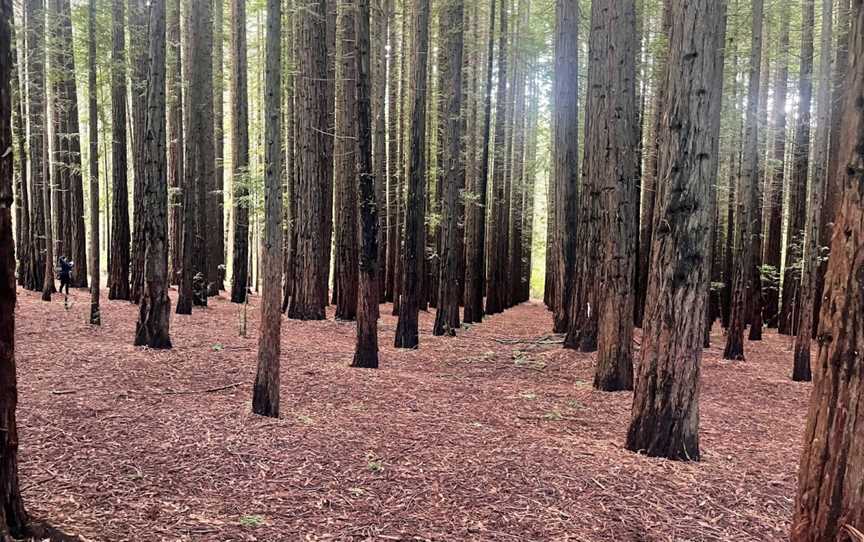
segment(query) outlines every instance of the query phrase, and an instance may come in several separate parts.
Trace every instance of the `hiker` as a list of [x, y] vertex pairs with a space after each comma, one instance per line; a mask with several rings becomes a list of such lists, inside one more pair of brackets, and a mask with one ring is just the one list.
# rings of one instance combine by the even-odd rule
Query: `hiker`
[[60, 288], [59, 292], [62, 293], [65, 286], [67, 297], [69, 293], [69, 286], [71, 282], [71, 271], [74, 266], [74, 262], [65, 258], [66, 257], [61, 256], [59, 261], [60, 267], [59, 277], [60, 279]]

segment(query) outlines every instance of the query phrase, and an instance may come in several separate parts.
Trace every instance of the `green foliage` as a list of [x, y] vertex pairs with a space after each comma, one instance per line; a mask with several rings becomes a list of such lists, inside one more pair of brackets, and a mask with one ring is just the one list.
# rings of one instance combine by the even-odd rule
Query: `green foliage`
[[263, 525], [265, 520], [264, 516], [258, 515], [245, 515], [240, 517], [239, 522], [241, 526], [248, 528], [255, 528], [259, 527]]

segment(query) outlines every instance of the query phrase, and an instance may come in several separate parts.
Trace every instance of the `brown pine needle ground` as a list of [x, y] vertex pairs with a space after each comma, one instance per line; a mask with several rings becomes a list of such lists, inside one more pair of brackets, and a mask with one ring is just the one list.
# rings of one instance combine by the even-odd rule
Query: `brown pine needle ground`
[[44, 304], [35, 293], [19, 291], [17, 347], [20, 386], [21, 464], [25, 500], [31, 513], [86, 541], [193, 541], [394, 540], [741, 541], [787, 539], [809, 385], [790, 382], [791, 340], [771, 332], [762, 343], [747, 343], [748, 362], [721, 362], [722, 338], [718, 332], [703, 364], [701, 464], [684, 464], [640, 457], [621, 448], [632, 402], [630, 393], [604, 394], [591, 390], [592, 356], [563, 350], [549, 331], [551, 316], [540, 304], [523, 305], [460, 332], [456, 338], [430, 336], [434, 314], [421, 314], [421, 350], [397, 351], [392, 346], [396, 321], [386, 307], [381, 322], [382, 370], [349, 369], [354, 343], [354, 323], [283, 321], [281, 420], [251, 416], [250, 405], [257, 346], [258, 297], [251, 298], [248, 338], [238, 337], [239, 307], [221, 298], [191, 316], [172, 316], [173, 351], [152, 351], [131, 346], [137, 309], [126, 302], [103, 302], [103, 328], [88, 326], [89, 294], [73, 290], [70, 310], [64, 310], [62, 296]]

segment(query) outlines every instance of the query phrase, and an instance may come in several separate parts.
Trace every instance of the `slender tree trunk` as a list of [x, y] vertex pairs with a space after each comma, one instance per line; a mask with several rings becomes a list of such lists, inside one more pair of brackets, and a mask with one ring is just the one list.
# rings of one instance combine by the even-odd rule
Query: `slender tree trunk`
[[248, 103], [246, 23], [246, 0], [231, 0], [231, 31], [231, 106], [232, 110], [231, 139], [233, 158], [232, 194], [234, 227], [231, 300], [235, 303], [245, 303], [249, 286], [248, 282], [250, 270], [248, 266], [249, 254], [249, 215], [251, 174], [249, 164], [249, 110]]
[[371, 79], [373, 96], [373, 165], [374, 169], [378, 225], [377, 231], [378, 267], [379, 272], [378, 283], [379, 296], [384, 291], [386, 274], [385, 269], [387, 242], [386, 238], [387, 216], [386, 210], [387, 200], [386, 195], [387, 161], [386, 109], [385, 105], [387, 90], [387, 37], [389, 29], [389, 14], [393, 0], [375, 0], [374, 5], [371, 9], [372, 24], [370, 43], [371, 54], [373, 55]]
[[11, 36], [10, 43], [13, 48], [12, 55], [12, 95], [15, 118], [15, 133], [17, 141], [18, 173], [18, 211], [19, 222], [16, 229], [19, 239], [16, 245], [19, 262], [18, 273], [18, 283], [25, 288], [31, 290], [35, 290], [37, 267], [36, 242], [33, 237], [33, 231], [30, 190], [28, 175], [27, 140], [26, 119], [24, 115], [26, 106], [25, 101], [25, 88], [22, 74], [25, 65], [24, 58], [24, 48], [18, 48], [15, 33], [14, 25], [10, 18], [10, 28]]
[[322, 218], [329, 202], [325, 185], [329, 184], [327, 160], [333, 156], [328, 151], [327, 135], [328, 125], [327, 63], [326, 22], [328, 0], [311, 0], [298, 3], [297, 63], [299, 76], [296, 95], [297, 135], [297, 215], [294, 225], [296, 229], [293, 288], [288, 314], [290, 318], [304, 320], [319, 320], [325, 318], [326, 290], [326, 273], [323, 267], [325, 251], [329, 251], [330, 241], [323, 236]]
[[442, 249], [439, 255], [440, 269], [439, 291], [433, 335], [454, 335], [460, 324], [460, 300], [458, 267], [459, 253], [459, 210], [458, 201], [460, 189], [465, 183], [465, 166], [463, 158], [462, 109], [462, 79], [464, 32], [463, 24], [464, 6], [462, 0], [448, 0], [439, 14], [439, 24], [443, 62], [439, 67], [443, 88], [452, 90], [442, 96], [446, 103], [442, 110], [447, 115], [440, 121], [444, 123], [443, 140], [439, 144], [444, 150], [443, 176], [438, 181], [443, 184], [444, 195], [442, 211]]
[[484, 289], [486, 262], [485, 252], [488, 180], [489, 174], [489, 160], [491, 133], [491, 103], [495, 20], [497, 0], [490, 0], [489, 28], [486, 59], [486, 78], [483, 95], [483, 114], [480, 159], [473, 193], [474, 205], [470, 206], [467, 212], [473, 214], [473, 227], [468, 229], [466, 244], [466, 267], [464, 311], [464, 322], [469, 323], [481, 323], [484, 312]]
[[91, 278], [90, 282], [91, 300], [89, 321], [91, 325], [101, 325], [100, 292], [101, 285], [100, 230], [99, 177], [99, 143], [96, 64], [96, 0], [89, 0], [88, 15], [88, 82], [89, 104], [89, 172], [90, 226], [91, 230], [90, 245], [90, 268]]
[[[393, 302], [397, 275], [395, 271], [396, 263], [399, 258], [398, 229], [398, 196], [397, 189], [400, 177], [399, 162], [399, 82], [401, 78], [400, 59], [402, 55], [400, 35], [397, 29], [395, 10], [396, 0], [387, 0], [388, 35], [387, 78], [387, 148], [388, 174], [386, 178], [387, 203], [386, 208], [386, 254], [385, 277], [382, 301]], [[377, 182], [385, 184], [380, 177]]]
[[425, 158], [426, 140], [427, 75], [429, 41], [429, 23], [430, 11], [429, 0], [414, 0], [414, 26], [416, 34], [412, 50], [411, 79], [414, 85], [413, 102], [411, 110], [410, 157], [405, 215], [405, 245], [403, 257], [403, 286], [395, 342], [396, 348], [417, 348], [419, 344], [418, 317], [424, 244], [423, 243], [425, 186], [426, 162]]
[[171, 348], [170, 331], [170, 303], [168, 292], [167, 186], [166, 119], [165, 77], [166, 67], [166, 37], [165, 0], [151, 0], [149, 27], [149, 71], [147, 79], [147, 107], [143, 146], [144, 152], [142, 189], [143, 207], [146, 211], [144, 218], [144, 285], [135, 337], [135, 345], [158, 349]]
[[803, 254], [803, 261], [799, 323], [794, 344], [794, 358], [792, 378], [796, 381], [808, 381], [812, 379], [811, 366], [811, 341], [813, 326], [815, 298], [821, 295], [817, 290], [817, 275], [819, 266], [822, 210], [827, 178], [828, 150], [831, 125], [831, 53], [833, 42], [833, 2], [829, 0], [822, 0], [820, 60], [818, 78], [819, 82], [816, 109], [817, 128], [811, 180], [807, 198], [809, 202], [807, 216]]
[[130, 268], [130, 242], [127, 171], [126, 96], [126, 68], [124, 0], [112, 0], [113, 30], [113, 43], [111, 69], [112, 107], [112, 223], [109, 262], [108, 299], [130, 300], [129, 272]]
[[781, 334], [795, 335], [800, 318], [800, 292], [807, 196], [807, 181], [809, 169], [811, 111], [814, 48], [815, 0], [802, 0], [804, 17], [802, 37], [800, 79], [798, 94], [799, 98], [799, 109], [792, 154], [792, 175], [789, 190], [789, 217], [787, 223], [785, 262], [780, 313], [778, 329]]
[[224, 97], [223, 41], [224, 27], [223, 20], [224, 4], [223, 0], [213, 0], [213, 73], [214, 141], [215, 165], [214, 187], [208, 195], [208, 220], [213, 234], [208, 237], [208, 275], [210, 279], [208, 295], [215, 296], [225, 288], [223, 279], [226, 259], [225, 240], [224, 198], [225, 191], [224, 172]]
[[168, 93], [167, 97], [168, 117], [168, 156], [169, 212], [169, 279], [171, 284], [180, 284], [182, 267], [181, 235], [183, 227], [182, 223], [183, 209], [181, 187], [184, 174], [184, 159], [182, 63], [180, 46], [181, 40], [180, 28], [181, 12], [181, 0], [167, 0], [166, 17], [166, 58], [167, 62], [166, 75]]
[[335, 226], [336, 252], [334, 274], [334, 298], [336, 305], [336, 319], [355, 320], [357, 312], [358, 292], [358, 242], [357, 157], [355, 153], [358, 135], [356, 122], [357, 116], [357, 69], [355, 25], [356, 4], [354, 0], [339, 0], [339, 13], [337, 27], [336, 56], [337, 60], [336, 99], [336, 137], [334, 149], [335, 163], [335, 185], [336, 217]]
[[697, 0], [689, 3], [672, 2], [670, 14], [669, 57], [663, 84], [663, 111], [655, 138], [662, 142], [656, 170], [663, 182], [656, 197], [656, 222], [639, 370], [626, 446], [631, 450], [653, 456], [681, 460], [699, 460], [699, 384], [705, 310], [710, 281], [710, 264], [706, 253], [715, 207], [710, 198], [719, 160], [719, 137], [726, 11], [725, 0]]
[[836, 232], [843, 232], [832, 237], [831, 255], [826, 276], [825, 300], [821, 308], [814, 382], [804, 438], [804, 447], [798, 472], [798, 495], [795, 503], [791, 535], [792, 542], [842, 541], [857, 540], [864, 529], [864, 459], [864, 411], [860, 408], [864, 403], [864, 358], [860, 355], [864, 348], [864, 250], [864, 148], [864, 115], [860, 104], [864, 88], [864, 6], [860, 0], [852, 0], [852, 27], [849, 44], [850, 62], [843, 102], [837, 168], [832, 174], [842, 198], [837, 217]]
[[285, 7], [285, 20], [283, 36], [284, 42], [283, 67], [282, 80], [285, 84], [284, 95], [284, 117], [283, 128], [285, 132], [284, 164], [285, 178], [285, 191], [283, 201], [284, 219], [283, 288], [282, 312], [286, 312], [289, 305], [293, 282], [293, 261], [295, 241], [294, 236], [295, 229], [294, 220], [297, 214], [296, 203], [295, 139], [294, 90], [294, 63], [296, 56], [294, 46], [294, 5], [291, 0], [287, 0]]
[[401, 20], [402, 52], [400, 56], [400, 72], [398, 116], [398, 123], [399, 127], [397, 151], [398, 157], [397, 168], [398, 176], [395, 189], [396, 195], [396, 238], [397, 253], [395, 257], [394, 276], [393, 315], [398, 317], [402, 293], [404, 289], [404, 265], [405, 213], [406, 196], [405, 191], [408, 162], [407, 157], [408, 111], [410, 95], [409, 82], [410, 74], [408, 69], [409, 47], [415, 35], [409, 34], [409, 18], [407, 5], [405, 0], [403, 0], [403, 10]]
[[[14, 157], [11, 152], [2, 152], [0, 156], [0, 425], [3, 429], [0, 433], [0, 538], [23, 537], [26, 533], [28, 520], [20, 492], [17, 461], [18, 441], [16, 420], [17, 394], [15, 351], [15, 311], [16, 297], [15, 274], [15, 247], [13, 242], [12, 221], [13, 192], [12, 187]], [[13, 145], [11, 127], [12, 118], [10, 85], [12, 62], [11, 54], [13, 11], [11, 0], [0, 0], [0, 149], [10, 149]], [[28, 0], [26, 7], [28, 15], [42, 13], [38, 0]]]
[[376, 190], [372, 159], [372, 137], [370, 35], [370, 15], [369, 0], [358, 0], [355, 21], [356, 51], [356, 109], [358, 193], [357, 197], [360, 235], [359, 278], [356, 346], [352, 366], [364, 368], [378, 368], [378, 344], [377, 329], [379, 285], [378, 261], [379, 253], [377, 245], [379, 238], [377, 230], [379, 223], [377, 215], [379, 191]]
[[336, 27], [338, 0], [326, 0], [326, 52], [327, 56], [326, 69], [327, 76], [325, 81], [326, 97], [326, 113], [327, 117], [324, 143], [325, 157], [322, 189], [323, 199], [323, 212], [319, 217], [321, 224], [321, 238], [323, 242], [320, 265], [322, 272], [318, 275], [321, 282], [320, 289], [322, 293], [322, 308], [328, 305], [328, 296], [330, 284], [333, 247], [334, 222], [333, 218], [334, 200], [334, 189], [335, 107], [336, 55]]
[[283, 195], [281, 153], [281, 65], [281, 0], [267, 0], [265, 102], [265, 165], [265, 222], [264, 241], [261, 246], [263, 258], [264, 274], [261, 308], [261, 325], [259, 333], [258, 364], [253, 393], [253, 410], [256, 414], [279, 418], [281, 312], [280, 301], [281, 288]]
[[782, 9], [781, 14], [780, 48], [774, 83], [773, 111], [771, 116], [773, 124], [773, 135], [772, 160], [768, 165], [768, 188], [765, 201], [765, 221], [767, 225], [767, 232], [763, 255], [763, 263], [777, 279], [763, 291], [765, 324], [769, 327], [777, 327], [779, 306], [779, 280], [781, 265], [783, 206], [784, 164], [786, 150], [786, 127], [787, 119], [786, 110], [788, 78], [789, 32], [789, 9]]
[[554, 165], [552, 169], [551, 188], [555, 193], [555, 221], [547, 226], [553, 229], [553, 279], [559, 287], [552, 301], [553, 315], [553, 332], [566, 333], [569, 320], [569, 304], [574, 284], [579, 197], [578, 54], [579, 5], [577, 0], [556, 0], [556, 11], [554, 91], [553, 149]]
[[135, 304], [140, 302], [144, 287], [145, 227], [147, 212], [144, 207], [144, 179], [145, 129], [146, 131], [148, 56], [148, 6], [146, 0], [127, 0], [127, 16], [129, 32], [129, 43], [131, 98], [130, 109], [132, 128], [133, 196], [133, 226], [131, 250], [130, 289], [130, 298]]
[[723, 357], [732, 360], [744, 360], [744, 341], [743, 337], [746, 320], [747, 299], [753, 288], [753, 280], [752, 235], [762, 233], [753, 231], [753, 217], [757, 211], [756, 207], [757, 185], [759, 181], [758, 155], [759, 127], [757, 122], [759, 93], [761, 80], [761, 58], [762, 40], [763, 0], [752, 0], [752, 30], [748, 88], [746, 128], [743, 143], [742, 171], [739, 179], [738, 190], [735, 236], [735, 249], [737, 253], [732, 293], [731, 315]]
[[535, 213], [535, 203], [536, 181], [538, 166], [538, 131], [540, 94], [536, 77], [532, 77], [527, 118], [527, 126], [526, 161], [525, 212], [524, 218], [523, 279], [522, 283], [523, 287], [520, 301], [525, 302], [531, 300], [531, 284], [533, 265], [533, 244]]

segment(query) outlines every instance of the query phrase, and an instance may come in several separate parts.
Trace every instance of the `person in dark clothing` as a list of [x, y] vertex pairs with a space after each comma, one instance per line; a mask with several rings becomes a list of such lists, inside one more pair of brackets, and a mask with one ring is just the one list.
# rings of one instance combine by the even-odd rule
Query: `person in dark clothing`
[[64, 286], [67, 297], [69, 293], [69, 286], [71, 282], [71, 271], [74, 266], [74, 262], [65, 258], [66, 257], [61, 256], [59, 261], [60, 269], [59, 277], [60, 279], [60, 293], [63, 293]]

